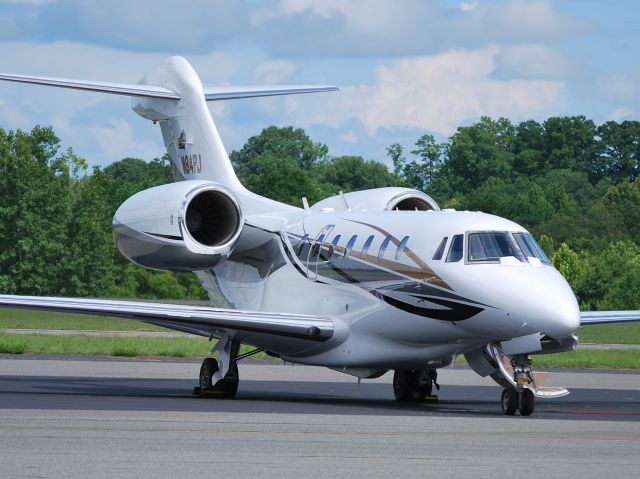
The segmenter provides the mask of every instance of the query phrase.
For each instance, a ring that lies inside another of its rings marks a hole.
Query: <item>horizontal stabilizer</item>
[[[636,310],[631,310],[627,311],[599,311],[581,312],[580,326],[591,325],[636,322],[640,322],[640,311]]]
[[[269,335],[318,342],[325,341],[333,335],[334,327],[333,321],[328,318],[307,315],[240,310],[149,302],[141,302],[97,299],[24,296],[0,295],[0,306],[16,308],[103,315],[137,320],[197,335],[219,337],[233,333],[249,338],[259,335]]]
[[[256,86],[234,87],[205,88],[205,101],[211,101],[271,96],[294,94],[323,92],[330,91],[336,91],[340,89],[336,86],[316,85],[309,85],[305,86],[297,85],[286,85],[284,86]]]
[[[163,87],[137,84],[126,84],[68,79],[0,73],[0,80],[43,85],[97,92],[101,92],[121,95],[176,100],[180,99],[179,95],[172,91]]]
[[[130,96],[174,100],[179,100],[180,96],[172,90],[159,86],[140,84],[127,84],[69,79],[0,73],[0,80],[90,91]],[[315,85],[285,85],[283,86],[236,86],[205,88],[204,95],[206,101],[212,101],[282,95],[334,91],[339,90],[337,86]]]

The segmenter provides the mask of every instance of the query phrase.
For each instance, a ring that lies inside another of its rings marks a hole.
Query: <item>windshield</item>
[[[503,232],[478,232],[469,234],[468,257],[468,261],[499,261],[500,258],[509,256],[518,257],[522,255],[517,255],[514,247],[511,242],[507,233]]]
[[[526,233],[514,233],[513,235],[518,245],[522,250],[525,256],[529,258],[533,257],[539,259],[542,263],[551,265],[551,262],[546,255],[540,246],[536,241],[530,234]]]

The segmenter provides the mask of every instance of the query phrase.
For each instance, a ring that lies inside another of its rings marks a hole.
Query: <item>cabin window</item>
[[[539,259],[542,263],[550,265],[551,262],[546,255],[540,246],[536,241],[530,234],[526,233],[514,233],[513,235],[518,245],[523,252],[526,257],[535,257]]]
[[[441,260],[448,240],[448,237],[444,237],[440,243],[432,259],[435,260]]]
[[[327,254],[327,258],[330,259],[333,255],[339,241],[340,241],[341,235],[336,235],[332,242],[330,246]]]
[[[464,235],[460,234],[458,235],[454,235],[447,255],[446,262],[457,262],[461,260],[463,256],[463,243]]]
[[[305,234],[299,242],[296,248],[296,255],[300,257],[303,250],[306,245],[308,245],[308,241],[309,235]]]
[[[366,240],[361,253],[361,258],[364,258],[367,254],[370,247],[374,239],[374,237],[375,236],[371,235]]]
[[[314,258],[318,256],[320,249],[320,248],[325,237],[325,235],[321,234],[317,239],[312,248],[311,249],[311,257]]]
[[[345,257],[349,255],[354,246],[357,239],[357,235],[353,235],[350,239],[345,249],[344,254]]]
[[[395,259],[395,260],[399,260],[405,249],[409,239],[409,236],[405,236],[400,243],[396,252]]]
[[[378,258],[380,259],[383,257],[386,250],[388,246],[392,239],[392,236],[386,236],[381,245],[378,254]]]
[[[477,233],[470,233],[468,239],[468,261],[490,261],[497,262],[503,257],[517,257],[514,247],[509,239],[508,234],[503,232],[481,232]]]

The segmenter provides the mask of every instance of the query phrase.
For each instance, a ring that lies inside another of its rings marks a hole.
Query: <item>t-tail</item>
[[[167,151],[171,159],[173,175],[176,181],[189,180],[205,180],[219,183],[238,196],[253,204],[252,213],[270,209],[274,206],[247,191],[238,180],[208,108],[206,102],[231,99],[329,91],[339,90],[334,86],[315,85],[299,86],[294,85],[274,86],[205,88],[192,66],[183,57],[175,56],[169,58],[145,75],[138,84],[124,84],[8,74],[0,74],[0,80],[4,80],[132,96],[132,109],[143,117],[159,124]]]

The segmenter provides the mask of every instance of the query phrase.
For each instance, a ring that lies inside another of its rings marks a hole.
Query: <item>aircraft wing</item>
[[[137,320],[197,335],[219,337],[234,333],[250,342],[257,337],[274,336],[296,340],[322,342],[333,336],[334,324],[330,318],[296,314],[249,311],[149,302],[123,301],[118,300],[28,296],[0,295],[0,306],[27,309],[103,315]]]
[[[640,311],[636,310],[632,310],[630,311],[601,311],[581,312],[581,316],[580,325],[582,326],[604,324],[608,324],[632,322],[636,322],[640,321]]]

